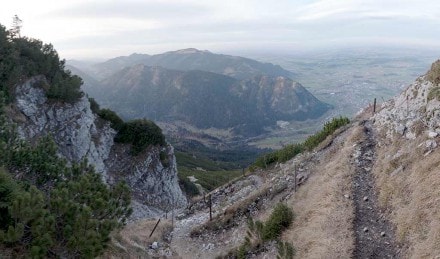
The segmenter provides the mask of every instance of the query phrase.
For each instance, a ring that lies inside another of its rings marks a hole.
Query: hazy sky
[[[317,48],[366,45],[411,46],[421,48],[440,47],[440,1],[436,0],[315,0],[151,0],[11,0],[1,4],[0,12],[0,23],[10,29],[13,15],[17,14],[23,21],[22,35],[34,37],[53,44],[63,58],[105,58],[130,54],[134,52],[152,54],[173,50],[192,47],[219,52],[259,51],[264,52],[288,52]]]

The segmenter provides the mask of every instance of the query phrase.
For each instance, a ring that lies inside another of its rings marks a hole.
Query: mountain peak
[[[188,49],[184,49],[173,51],[168,52],[168,53],[181,54],[187,54],[204,53],[211,53],[210,51],[206,50],[199,50],[195,48],[186,48]]]

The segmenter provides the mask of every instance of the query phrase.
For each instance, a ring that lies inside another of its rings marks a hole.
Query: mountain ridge
[[[161,66],[168,69],[181,70],[185,71],[194,70],[202,70],[215,73],[227,75],[235,78],[242,79],[251,77],[259,74],[275,76],[283,76],[293,78],[295,73],[285,70],[281,66],[268,63],[263,63],[252,59],[236,56],[221,54],[216,54],[206,50],[202,51],[194,48],[188,48],[174,51],[170,51],[160,54],[153,55],[134,53],[128,56],[122,56],[114,58],[82,68],[99,80],[103,79],[124,68],[139,64],[151,66]]]

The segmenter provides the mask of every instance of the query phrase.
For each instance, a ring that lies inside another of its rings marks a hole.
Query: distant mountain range
[[[74,74],[81,76],[85,80],[84,90],[104,107],[109,107],[126,118],[149,118],[156,121],[168,122],[181,121],[200,129],[214,128],[223,129],[232,129],[233,133],[248,136],[261,134],[265,127],[275,125],[278,120],[292,121],[319,117],[331,107],[320,101],[298,83],[289,78],[294,74],[274,64],[264,63],[246,58],[215,54],[208,51],[201,51],[194,49],[186,49],[157,55],[134,54],[126,57],[118,57],[105,62],[79,68],[68,66]]]
[[[170,69],[183,71],[200,70],[230,76],[239,79],[246,79],[260,74],[272,76],[283,76],[292,78],[294,74],[277,65],[269,63],[262,63],[251,59],[235,56],[216,54],[207,51],[203,51],[192,48],[168,52],[161,54],[154,55],[140,54],[133,54],[129,56],[124,56],[111,59],[107,61],[89,66],[85,71],[94,77],[99,80],[107,78],[116,72],[126,67],[130,67],[134,65],[141,64],[149,66],[159,66]]]

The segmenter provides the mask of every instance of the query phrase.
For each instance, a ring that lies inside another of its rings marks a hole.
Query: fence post
[[[295,163],[294,165],[294,169],[293,167],[294,171],[294,191],[296,194],[297,188],[297,167]]]
[[[172,229],[174,226],[174,196],[172,199]]]
[[[149,236],[150,239],[152,235],[156,229],[160,221],[160,217],[157,222]]]
[[[209,213],[210,221],[212,221],[212,198],[210,193],[209,198]]]
[[[376,110],[376,98],[374,98],[373,112],[373,116],[375,114]]]

